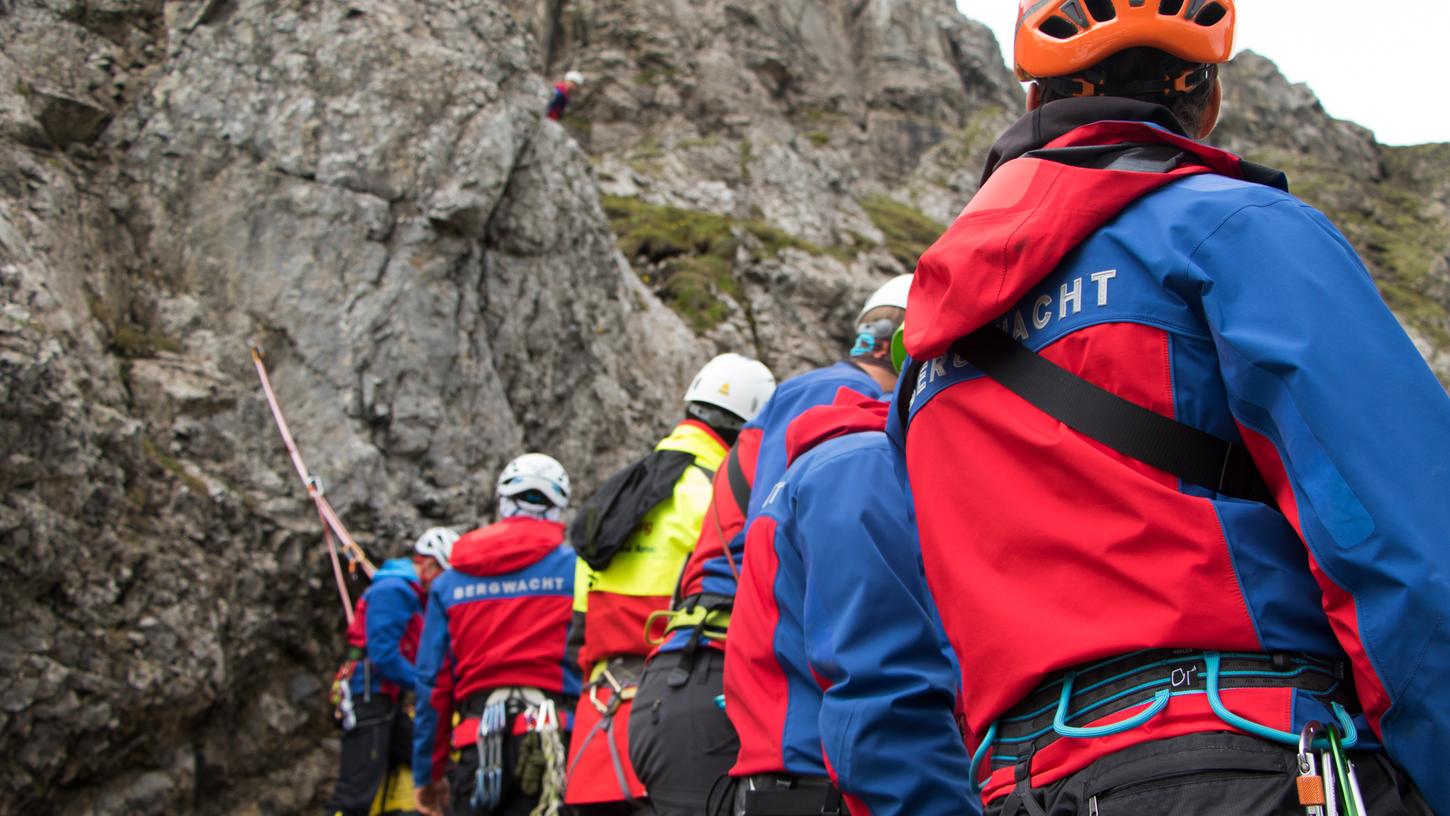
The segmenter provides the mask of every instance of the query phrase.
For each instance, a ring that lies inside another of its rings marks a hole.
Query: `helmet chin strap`
[[[546,521],[559,522],[562,517],[562,509],[549,504],[540,504],[518,501],[511,497],[499,496],[499,515],[502,520],[519,516],[524,516]]]

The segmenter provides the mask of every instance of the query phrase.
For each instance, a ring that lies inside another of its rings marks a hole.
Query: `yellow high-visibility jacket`
[[[575,621],[571,639],[579,648],[580,665],[586,677],[593,679],[606,659],[621,655],[648,655],[653,648],[646,638],[645,625],[651,613],[668,608],[683,565],[696,544],[712,495],[712,476],[725,457],[729,446],[711,429],[697,420],[684,420],[654,449],[690,452],[696,459],[677,480],[671,497],[653,507],[605,569],[596,571],[581,559],[577,562],[574,603]]]

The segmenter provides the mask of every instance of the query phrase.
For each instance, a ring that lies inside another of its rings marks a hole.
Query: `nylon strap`
[[[752,488],[744,472],[737,453],[737,449],[732,447],[726,462],[728,481],[732,495],[743,516],[748,511]]]
[[[1070,372],[1006,336],[990,324],[957,341],[952,349],[988,376],[1034,406],[1078,432],[1118,452],[1220,494],[1274,505],[1273,497],[1244,445],[1227,441],[1126,400]]]

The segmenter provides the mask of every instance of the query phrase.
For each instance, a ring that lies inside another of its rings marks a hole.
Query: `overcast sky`
[[[1273,60],[1290,81],[1308,83],[1331,115],[1367,126],[1385,144],[1413,144],[1450,141],[1450,109],[1443,100],[1450,70],[1450,50],[1443,41],[1450,32],[1450,2],[1439,0],[1414,4],[1387,2],[1382,5],[1361,0],[1237,0],[1239,22],[1234,50],[1252,50]],[[1018,3],[1011,0],[955,0],[963,14],[991,26],[1010,66],[1011,38]]]

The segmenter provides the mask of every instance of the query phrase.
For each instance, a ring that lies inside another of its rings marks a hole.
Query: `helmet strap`
[[[1109,85],[1106,75],[1100,71],[1088,71],[1069,77],[1050,77],[1036,79],[1044,88],[1059,96],[1084,97],[1102,96],[1131,97],[1160,94],[1166,97],[1176,93],[1181,94],[1190,93],[1209,80],[1212,74],[1213,65],[1202,65],[1163,79]]]

